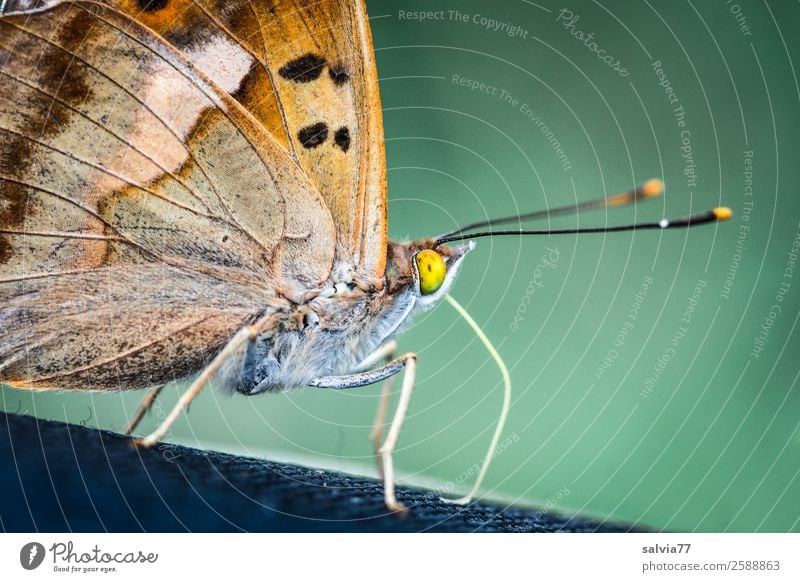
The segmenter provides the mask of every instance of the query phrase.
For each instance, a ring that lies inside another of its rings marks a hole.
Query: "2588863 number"
[[[771,571],[776,571],[780,570],[780,562],[776,560],[740,560],[732,562],[731,570],[738,571],[758,571],[762,570]]]

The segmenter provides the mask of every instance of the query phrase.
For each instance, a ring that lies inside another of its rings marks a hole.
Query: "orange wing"
[[[351,271],[356,282],[379,285],[384,275],[387,237],[385,157],[381,106],[369,23],[363,0],[106,0],[158,33],[239,102],[296,158],[321,194],[332,215],[337,232],[336,261],[340,263],[339,272]]]
[[[313,289],[328,278],[334,259],[334,229],[329,212],[312,183],[283,147],[236,102],[201,74],[173,46],[120,12],[89,2],[77,2],[0,19],[0,365],[0,381],[18,386],[102,389],[133,387],[161,383],[197,370],[243,325],[273,308],[276,290],[295,293]]]

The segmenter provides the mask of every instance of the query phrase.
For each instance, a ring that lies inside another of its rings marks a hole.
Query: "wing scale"
[[[0,138],[5,155],[0,171],[0,379],[16,386],[103,389],[142,387],[143,383],[160,383],[201,367],[241,326],[273,307],[276,287],[298,294],[325,281],[333,263],[333,225],[327,208],[311,182],[274,137],[161,37],[114,9],[88,2],[78,2],[0,19]],[[164,369],[164,362],[175,362],[176,369]]]

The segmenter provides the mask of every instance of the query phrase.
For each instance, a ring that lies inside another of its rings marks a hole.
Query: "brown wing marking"
[[[274,307],[274,303],[261,301],[261,294],[250,285],[210,280],[201,275],[155,262],[133,271],[120,265],[63,275],[55,279],[28,281],[23,292],[0,304],[0,320],[3,332],[0,336],[0,382],[21,388],[46,389],[119,390],[157,385],[184,377],[201,369],[235,332],[254,318],[253,306],[260,302],[262,310]]]
[[[0,20],[0,94],[15,96],[0,105],[0,381],[26,387],[117,389],[157,384],[196,371],[240,326],[274,307],[274,287],[308,289],[326,280],[333,260],[333,226],[329,213],[315,189],[282,146],[229,97],[160,38],[116,11],[84,1]],[[287,214],[287,208],[304,208],[301,215]]]
[[[163,0],[155,3],[141,0],[107,0],[111,5],[129,14],[161,36],[238,101],[295,157],[321,194],[332,214],[337,234],[336,260],[352,267],[357,281],[379,284],[384,274],[387,235],[385,157],[380,99],[369,23],[362,0],[260,0]],[[23,8],[32,4],[24,0],[8,0],[13,5]]]
[[[264,45],[264,58],[275,75],[275,83],[289,123],[290,133],[303,166],[317,186],[331,211],[338,231],[336,260],[353,265],[356,280],[374,284],[384,276],[387,234],[385,159],[381,108],[372,42],[366,10],[361,0],[286,0],[255,3]]]

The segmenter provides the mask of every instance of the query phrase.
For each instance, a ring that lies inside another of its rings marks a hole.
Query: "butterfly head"
[[[403,297],[406,301],[394,302],[402,306],[403,319],[413,311],[414,307],[424,310],[434,305],[449,292],[465,255],[475,247],[470,239],[503,236],[548,236],[570,234],[594,234],[653,229],[681,229],[730,219],[732,213],[729,208],[721,207],[673,220],[666,219],[613,226],[530,229],[518,228],[523,222],[546,219],[560,215],[581,213],[585,211],[634,204],[641,200],[657,197],[663,192],[663,183],[657,178],[621,194],[544,210],[478,221],[432,238],[406,243],[390,243],[388,247],[386,278],[390,295]],[[496,228],[505,225],[517,225],[512,229]]]
[[[475,243],[471,241],[453,246],[438,244],[432,238],[419,241],[400,243],[390,243],[387,273],[391,289],[410,291],[415,294],[417,307],[426,309],[434,305],[449,292],[460,268],[463,258],[474,248]]]

